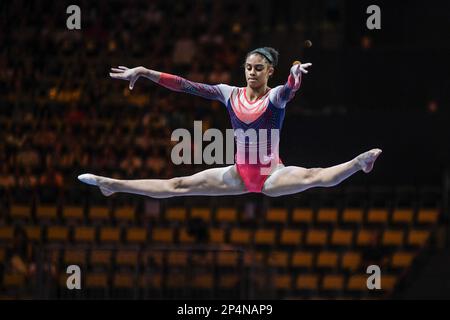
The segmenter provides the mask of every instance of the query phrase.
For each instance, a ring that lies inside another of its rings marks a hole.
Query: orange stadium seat
[[[218,286],[221,288],[228,289],[239,288],[239,278],[237,275],[233,274],[227,274],[223,275],[220,275],[219,277]]]
[[[42,231],[40,226],[30,225],[24,227],[25,231],[27,235],[28,240],[34,242],[40,242],[42,239]]]
[[[233,223],[237,221],[237,210],[234,208],[218,208],[216,212],[216,221],[220,223],[226,222],[227,223]]]
[[[347,251],[342,254],[341,259],[341,268],[345,270],[354,271],[358,270],[361,265],[362,260],[361,255],[360,253],[352,251]]]
[[[115,261],[118,266],[132,267],[135,268],[138,264],[138,251],[134,250],[125,250],[119,249],[116,254]]]
[[[225,231],[222,229],[216,228],[212,228],[210,229],[209,230],[210,241],[211,243],[220,244],[225,243]]]
[[[362,208],[345,208],[342,214],[342,222],[352,224],[362,224],[364,219],[364,213]]]
[[[281,232],[280,239],[280,244],[282,245],[297,246],[301,244],[302,236],[302,232],[298,230],[287,229],[283,229]]]
[[[81,266],[85,266],[87,263],[86,264],[87,258],[87,251],[84,249],[66,249],[64,252],[64,263],[67,265],[72,265],[72,264]]]
[[[414,217],[413,210],[411,209],[395,209],[392,216],[392,223],[399,224],[403,224],[407,225],[412,224]]]
[[[319,276],[315,274],[302,274],[297,277],[296,282],[296,289],[303,290],[317,290],[318,288],[319,280]]]
[[[367,222],[371,224],[386,224],[388,221],[389,216],[388,214],[388,210],[383,208],[370,208],[367,214]]]
[[[336,268],[338,264],[338,254],[335,252],[325,251],[318,253],[316,266],[319,268]]]
[[[313,221],[313,213],[312,209],[308,208],[295,208],[292,213],[292,222],[294,223],[311,224]]]
[[[422,224],[433,224],[437,223],[439,215],[439,213],[438,209],[425,209],[423,208],[419,210],[417,218],[417,223]]]
[[[113,287],[116,288],[125,288],[129,289],[134,288],[135,284],[134,274],[130,273],[118,272],[120,273],[115,273],[113,277]]]
[[[174,242],[174,234],[173,229],[169,228],[154,228],[152,231],[152,241],[158,243],[170,243]]]
[[[62,211],[62,215],[65,220],[73,220],[80,221],[84,219],[84,211],[83,207],[79,206],[63,206]]]
[[[174,266],[178,267],[183,266],[187,266],[188,264],[188,253],[183,251],[175,251],[171,252],[168,252],[167,261],[168,265],[170,266]]]
[[[121,232],[120,228],[114,227],[102,227],[100,230],[100,234],[99,236],[100,242],[105,243],[105,242],[110,243],[116,243],[120,242],[120,236]]]
[[[172,207],[166,209],[165,216],[166,220],[173,222],[185,222],[187,219],[187,215],[186,208],[182,207]]]
[[[399,246],[403,245],[403,231],[399,230],[386,230],[383,235],[382,240],[382,244],[386,246]]]
[[[129,243],[140,243],[142,244],[147,242],[147,231],[145,228],[137,227],[128,227],[126,231],[126,241]]]
[[[395,252],[392,257],[391,262],[391,267],[396,268],[407,268],[411,265],[415,255],[414,253],[401,251],[399,252]]]
[[[69,235],[69,230],[67,227],[59,226],[49,226],[47,230],[47,241],[52,242],[64,242],[68,241]]]
[[[58,216],[58,209],[56,205],[38,205],[36,208],[36,218],[39,220],[47,220],[52,221],[57,220]]]
[[[91,206],[89,212],[89,219],[92,221],[97,221],[101,222],[108,221],[110,218],[109,208],[105,206]]]
[[[292,276],[288,274],[276,274],[274,278],[274,283],[275,289],[280,290],[290,290],[292,286]]]
[[[414,229],[409,231],[407,242],[409,246],[421,247],[427,242],[430,236],[430,231],[424,230],[414,230]]]
[[[325,275],[322,280],[322,289],[332,291],[338,291],[343,290],[344,286],[344,276],[342,275],[337,274],[333,274],[331,275]]]
[[[311,246],[323,246],[327,244],[327,237],[328,235],[326,230],[309,230],[306,235],[306,244],[310,245]]]
[[[92,249],[90,253],[90,263],[92,266],[105,267],[109,267],[111,264],[112,255],[112,251],[111,250],[103,249]]]
[[[293,253],[292,257],[291,266],[297,268],[297,267],[306,268],[311,268],[313,265],[313,253],[309,252],[299,251]]]
[[[337,246],[351,246],[353,242],[353,230],[334,229],[331,236],[331,244]]]
[[[272,267],[287,268],[289,263],[289,257],[287,252],[281,251],[273,251],[269,253],[268,260],[268,265]]]
[[[230,242],[234,244],[250,244],[251,240],[252,231],[243,229],[233,228],[230,233]]]
[[[132,206],[123,206],[119,207],[114,209],[116,210],[113,210],[113,217],[114,217],[116,221],[127,223],[133,223],[135,220],[135,208]]]
[[[207,208],[201,207],[194,207],[192,208],[191,209],[191,216],[190,214],[191,219],[198,218],[196,219],[201,219],[207,222],[209,222],[211,219],[211,209],[206,207]]]
[[[275,235],[275,230],[267,229],[260,229],[255,231],[254,236],[254,241],[255,245],[275,245],[275,239],[276,233]]]
[[[13,220],[15,220],[22,219],[27,220],[31,219],[31,209],[32,209],[30,205],[16,204],[11,204],[10,211],[10,215]]]
[[[96,235],[96,229],[93,227],[89,227],[82,226],[78,227],[75,227],[74,234],[74,241],[77,243],[87,242],[92,243],[95,241]]]
[[[287,222],[288,218],[288,213],[287,209],[283,208],[271,208],[267,210],[266,215],[266,222],[272,224],[284,224]]]
[[[320,208],[317,213],[317,220],[316,218],[317,223],[326,224],[336,224],[338,220],[338,210],[335,208]]]
[[[214,285],[214,279],[213,274],[207,273],[201,273],[203,274],[194,275],[193,279],[192,280],[192,287],[199,289],[212,289]]]
[[[194,235],[190,234],[186,228],[181,228],[179,234],[179,242],[184,244],[189,243],[194,243],[196,239],[195,239]]]

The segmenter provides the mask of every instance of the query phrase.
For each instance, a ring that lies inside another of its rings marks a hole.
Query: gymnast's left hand
[[[139,67],[133,68],[130,69],[124,66],[120,66],[117,68],[111,68],[111,70],[110,74],[111,78],[125,80],[129,81],[129,89],[132,90],[134,86],[135,83],[142,74],[144,68],[143,67]]]

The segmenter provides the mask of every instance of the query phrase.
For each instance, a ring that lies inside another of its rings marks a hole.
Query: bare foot
[[[382,152],[382,150],[377,148],[376,149],[372,149],[366,152],[361,154],[355,158],[357,162],[365,173],[368,173],[373,169],[374,163],[378,157]]]
[[[100,189],[103,195],[108,196],[112,195],[115,191],[114,192],[111,188],[111,183],[109,178],[98,176],[91,174],[83,174],[78,176],[78,179],[83,182],[90,185],[98,186]]]

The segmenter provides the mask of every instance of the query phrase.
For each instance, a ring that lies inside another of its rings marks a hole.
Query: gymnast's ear
[[[270,65],[269,64],[269,68],[268,72],[269,78],[272,77],[272,76],[274,72],[274,67]]]

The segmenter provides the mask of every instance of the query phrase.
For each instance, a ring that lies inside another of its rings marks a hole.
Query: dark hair
[[[247,54],[246,59],[251,55],[254,54],[258,54],[265,58],[268,62],[268,63],[274,67],[278,64],[278,58],[279,54],[277,50],[271,47],[262,47],[251,51]]]

